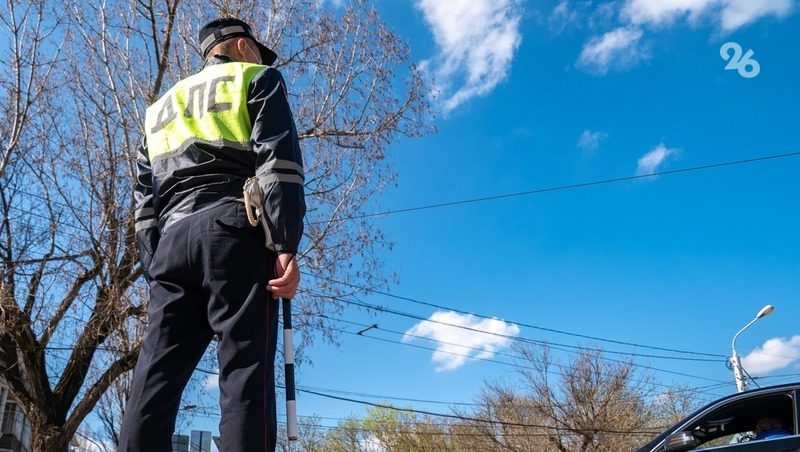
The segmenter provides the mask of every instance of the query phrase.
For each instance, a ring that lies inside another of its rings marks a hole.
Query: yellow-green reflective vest
[[[252,126],[247,108],[247,92],[250,81],[266,66],[254,64],[236,62],[232,63],[210,65],[199,72],[177,83],[155,103],[146,110],[145,131],[149,158],[151,162],[160,157],[175,152],[181,152],[189,144],[199,141],[240,149],[248,149]]]

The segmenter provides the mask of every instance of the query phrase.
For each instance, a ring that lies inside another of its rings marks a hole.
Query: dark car
[[[751,390],[725,397],[713,402],[682,420],[636,451],[639,452],[679,452],[699,450],[741,452],[800,452],[800,436],[798,428],[798,402],[800,398],[800,383],[793,383]],[[770,439],[755,439],[755,425],[764,418],[779,419],[782,426],[782,436]]]

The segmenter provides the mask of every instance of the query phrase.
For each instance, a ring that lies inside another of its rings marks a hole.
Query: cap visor
[[[269,65],[273,64],[277,58],[277,54],[273,51],[262,44],[256,41],[256,43],[260,50],[262,62],[262,64]]]

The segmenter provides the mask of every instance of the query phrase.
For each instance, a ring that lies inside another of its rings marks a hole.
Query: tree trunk
[[[67,434],[61,426],[44,424],[36,425],[32,425],[32,440],[29,452],[67,452],[68,450],[71,435]]]

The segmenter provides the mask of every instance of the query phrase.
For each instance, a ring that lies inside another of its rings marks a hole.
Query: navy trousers
[[[133,379],[132,392],[126,407],[118,451],[133,452],[171,452],[171,441],[183,389],[213,336],[218,335],[219,380],[221,417],[220,424],[221,450],[225,452],[275,451],[277,423],[274,378],[274,365],[278,327],[277,304],[266,290],[266,282],[273,276],[275,256],[265,248],[263,229],[248,225],[243,203],[231,201],[185,218],[170,226],[162,235],[151,265],[150,299],[148,308],[149,320]]]

